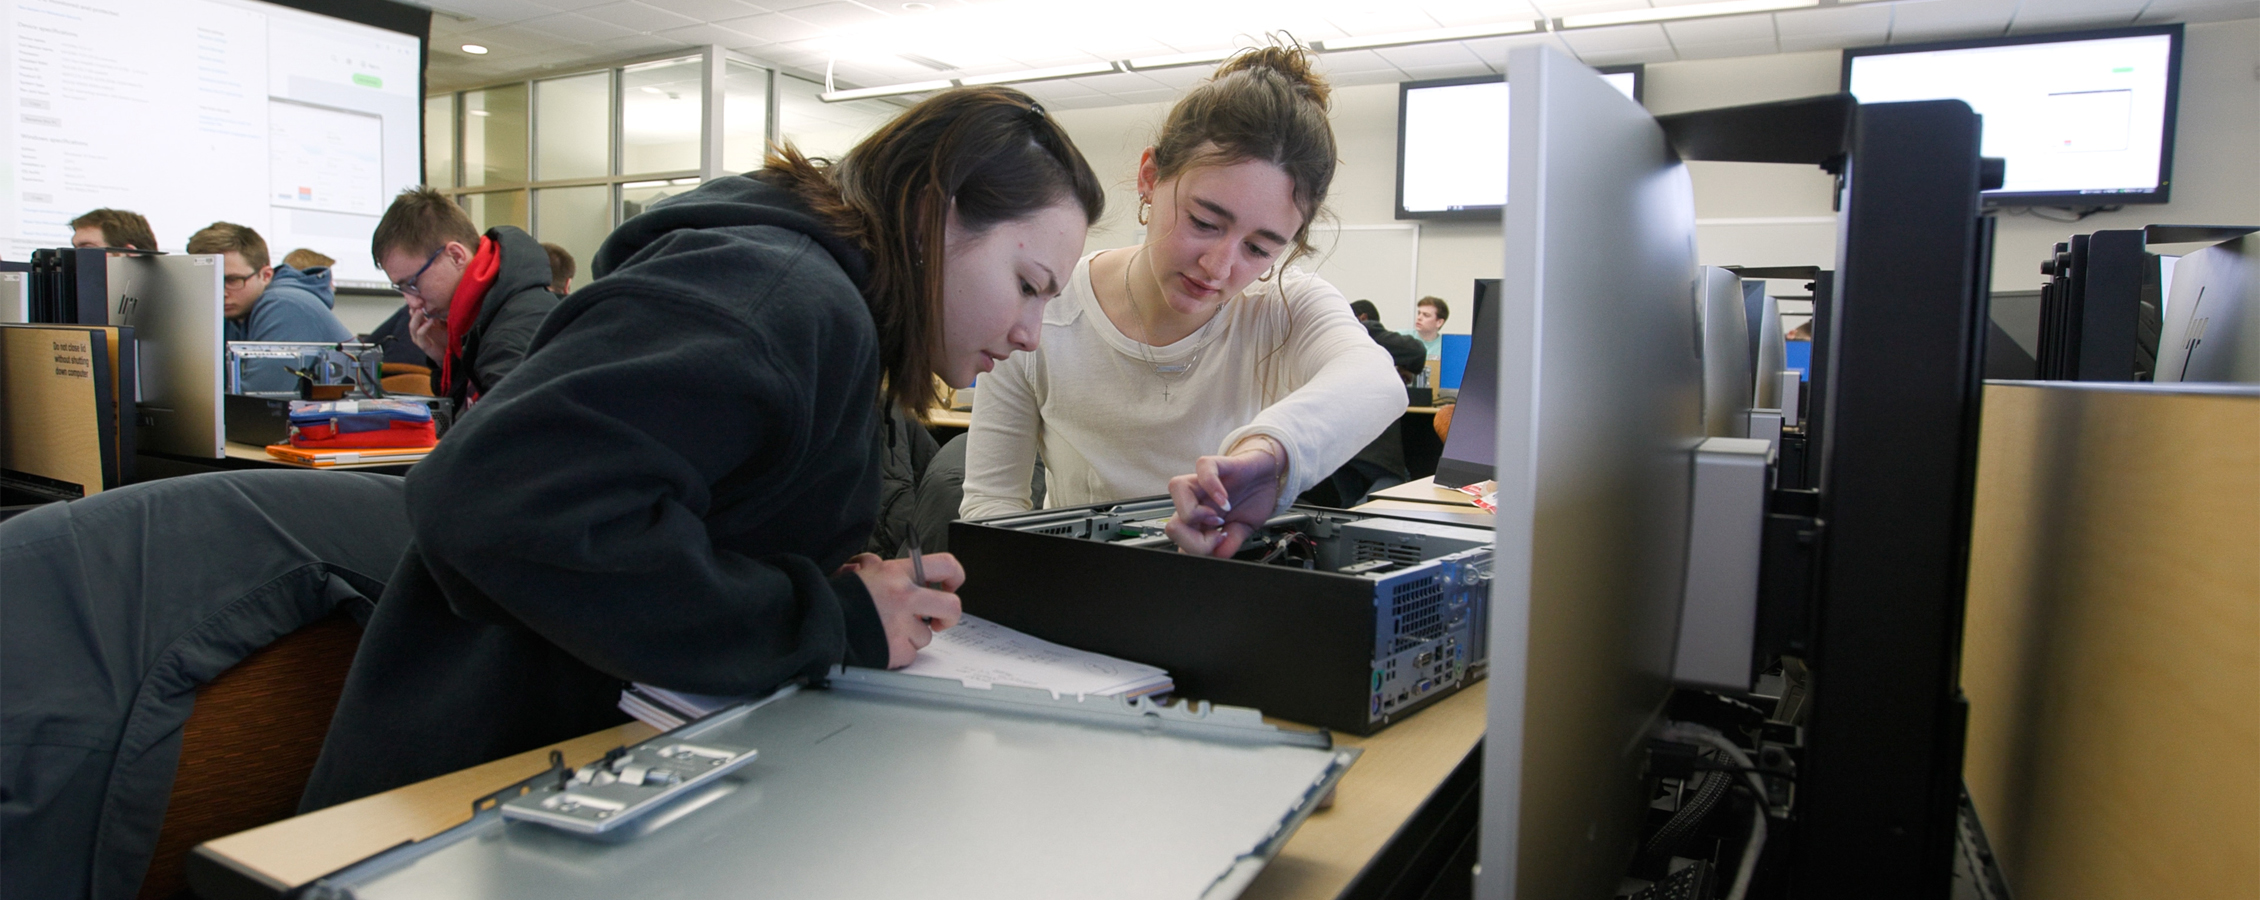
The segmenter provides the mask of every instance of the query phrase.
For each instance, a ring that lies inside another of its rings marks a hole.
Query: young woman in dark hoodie
[[[888,402],[917,411],[930,406],[933,375],[961,387],[1013,351],[1035,348],[1043,303],[1060,291],[1104,202],[1100,184],[1063,130],[1024,94],[1004,87],[945,91],[907,111],[830,165],[783,148],[759,171],[709,182],[623,224],[595,255],[595,279],[548,316],[523,363],[408,477],[407,508],[414,539],[370,622],[302,808],[315,809],[620,723],[617,694],[626,680],[703,694],[751,695],[835,665],[899,666],[959,616],[954,590],[964,576],[946,553],[925,558],[928,585],[913,584],[909,562],[856,554],[874,523],[880,475],[876,431]]]

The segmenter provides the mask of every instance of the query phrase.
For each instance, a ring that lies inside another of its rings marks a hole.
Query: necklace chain
[[[1182,363],[1168,364],[1160,363],[1153,354],[1153,333],[1151,324],[1142,313],[1132,287],[1131,273],[1143,249],[1141,246],[1125,264],[1124,275],[1125,299],[1128,304],[1131,317],[1140,323],[1142,338],[1138,340],[1143,358],[1163,385],[1165,403],[1171,399],[1172,378],[1184,378],[1199,360],[1206,347],[1196,348],[1191,358]]]

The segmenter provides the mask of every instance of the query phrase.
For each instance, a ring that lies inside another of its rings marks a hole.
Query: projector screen
[[[1396,219],[1498,219],[1507,194],[1507,83],[1495,76],[1400,83],[1400,129]],[[1601,68],[1603,79],[1636,102],[1640,99],[1642,66]]]
[[[217,220],[251,226],[265,238],[273,265],[292,249],[309,248],[338,259],[333,273],[338,287],[387,287],[368,250],[371,232],[394,192],[421,183],[422,36],[253,0],[9,0],[0,18],[5,94],[17,114],[5,118],[12,183],[6,193],[7,260],[27,260],[34,249],[70,245],[70,220],[101,206],[136,211],[148,219],[162,250],[181,253],[190,234]],[[331,5],[376,11],[428,25],[428,15],[391,4],[360,2]]]
[[[1959,98],[1983,117],[1982,155],[2006,159],[2004,188],[1984,193],[1989,205],[2090,205],[2168,202],[2181,25],[2155,27],[1896,47],[1859,48],[1845,52],[1843,86],[1863,104]]]

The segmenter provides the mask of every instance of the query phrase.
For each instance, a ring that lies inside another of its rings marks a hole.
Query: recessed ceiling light
[[[644,86],[639,89],[646,93],[658,95],[666,93],[664,91],[656,87],[650,86]]]
[[[491,115],[490,111],[482,109],[475,109],[473,110],[468,110],[470,115],[483,117]]]
[[[462,51],[468,54],[475,55],[484,55],[488,53],[489,49],[483,45],[466,43],[460,46]]]
[[[932,4],[924,2],[906,2],[901,5],[902,9],[909,12],[925,12],[930,11],[934,8]]]

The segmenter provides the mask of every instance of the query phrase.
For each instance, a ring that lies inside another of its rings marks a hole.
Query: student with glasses
[[[330,343],[355,340],[354,334],[333,314],[335,295],[325,273],[317,277],[287,265],[269,266],[269,250],[263,238],[251,227],[227,222],[215,222],[191,236],[185,250],[191,254],[216,254],[222,256],[225,338],[230,341]],[[244,364],[240,390],[248,392],[296,391],[298,380],[282,360],[250,360]]]
[[[535,331],[560,299],[548,289],[552,279],[548,253],[530,234],[511,226],[498,226],[481,235],[460,206],[435,190],[419,187],[399,194],[372,235],[372,254],[405,301],[406,333],[433,365],[437,392],[455,399],[460,410],[488,392],[523,359]],[[413,361],[413,354],[399,353],[399,361]],[[393,347],[387,344],[388,362],[396,358]]]

